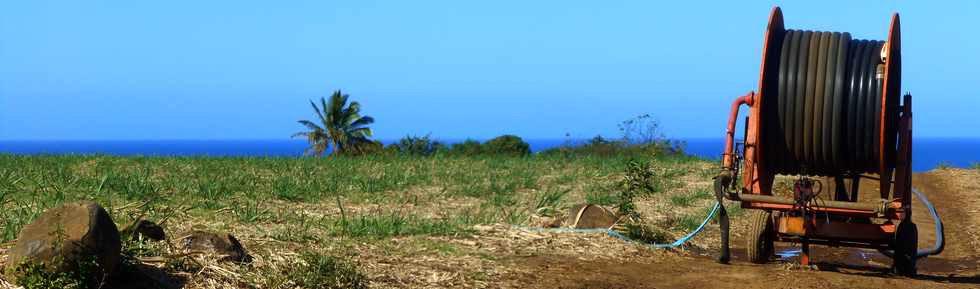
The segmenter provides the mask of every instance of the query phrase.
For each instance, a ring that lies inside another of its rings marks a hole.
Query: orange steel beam
[[[823,213],[846,216],[853,217],[887,218],[890,219],[902,219],[905,213],[905,209],[900,202],[891,202],[883,213],[869,210],[861,210],[838,208],[816,207],[812,207],[807,210],[817,213]],[[794,205],[763,202],[742,201],[740,207],[747,209],[759,209],[779,211],[798,211]]]
[[[897,227],[893,223],[875,224],[847,223],[836,221],[824,222],[823,218],[808,218],[785,216],[779,218],[778,227],[778,232],[782,234],[816,239],[858,241],[862,242],[879,243],[884,243],[889,242]]]

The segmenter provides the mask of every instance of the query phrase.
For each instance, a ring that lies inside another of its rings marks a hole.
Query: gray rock
[[[213,232],[203,231],[193,231],[178,241],[178,245],[183,249],[189,251],[200,251],[215,255],[222,256],[221,260],[247,263],[251,262],[252,258],[241,244],[235,237],[230,234],[221,234]]]
[[[121,246],[119,233],[116,226],[106,211],[99,205],[93,202],[84,201],[65,204],[59,207],[48,209],[32,222],[22,229],[13,248],[8,251],[8,267],[29,264],[40,264],[45,270],[53,273],[82,272],[86,269],[90,277],[89,283],[96,286],[107,280],[119,263]],[[16,280],[17,275],[7,277]]]

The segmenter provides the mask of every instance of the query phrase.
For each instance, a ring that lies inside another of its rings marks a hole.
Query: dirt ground
[[[915,175],[913,179],[914,186],[925,193],[935,205],[945,224],[946,247],[944,253],[918,261],[919,275],[914,278],[898,277],[888,273],[891,260],[872,250],[815,246],[811,251],[816,268],[801,268],[795,258],[780,259],[764,265],[748,263],[744,255],[744,240],[736,235],[733,242],[735,255],[731,265],[716,264],[709,251],[702,254],[688,252],[648,251],[623,258],[598,258],[587,255],[561,255],[544,253],[509,258],[512,270],[497,280],[503,280],[499,287],[528,288],[976,288],[980,287],[980,242],[978,238],[980,231],[980,205],[969,201],[980,197],[980,174],[977,170],[943,169]],[[935,239],[932,220],[924,206],[916,200],[913,210],[915,222],[919,225],[920,248],[931,247]],[[791,245],[781,244],[783,249]]]

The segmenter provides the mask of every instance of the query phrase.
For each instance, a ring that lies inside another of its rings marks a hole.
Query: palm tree
[[[338,90],[331,95],[329,102],[322,97],[319,108],[311,99],[310,103],[315,111],[319,121],[299,120],[298,122],[306,127],[309,131],[296,133],[292,137],[304,137],[310,142],[310,147],[305,150],[306,154],[321,155],[331,147],[336,154],[353,155],[365,153],[377,143],[369,139],[372,134],[371,128],[366,127],[375,121],[372,117],[359,115],[360,105],[357,101],[348,102],[349,95],[343,94]]]

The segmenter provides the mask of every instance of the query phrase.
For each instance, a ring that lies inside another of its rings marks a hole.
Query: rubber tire
[[[916,262],[918,234],[916,225],[909,220],[900,223],[893,239],[892,248],[894,253],[892,269],[895,274],[908,277],[914,277],[916,274]]]
[[[749,234],[747,240],[747,253],[749,261],[753,263],[760,264],[767,263],[774,254],[774,245],[775,233],[771,213],[763,210],[754,210],[750,216],[750,223]]]

